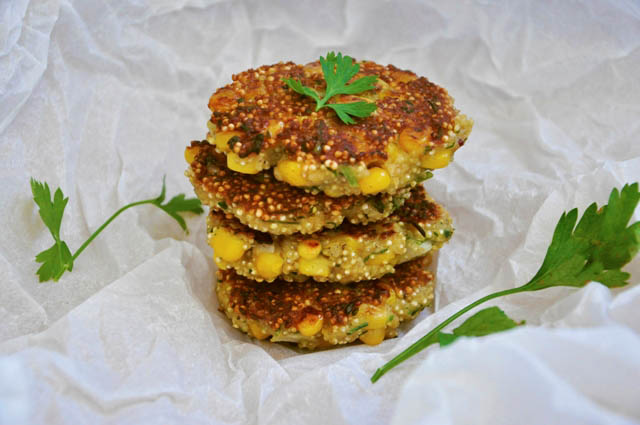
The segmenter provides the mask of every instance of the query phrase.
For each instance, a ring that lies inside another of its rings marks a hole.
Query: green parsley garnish
[[[490,294],[470,304],[451,316],[412,345],[376,371],[370,381],[375,382],[387,372],[399,364],[437,341],[441,330],[468,311],[489,300],[516,293],[535,291],[558,286],[582,287],[592,280],[611,288],[628,285],[629,274],[620,270],[633,258],[640,248],[640,221],[627,226],[640,199],[637,183],[625,185],[620,192],[616,188],[611,192],[608,204],[599,209],[596,203],[591,204],[585,211],[578,223],[578,209],[563,214],[557,224],[549,247],[540,269],[530,281],[524,285]],[[494,331],[506,327],[503,319],[495,320],[495,313],[491,313],[494,324],[489,323],[482,332]],[[445,342],[453,337],[444,335]],[[475,321],[473,328],[477,328]]]
[[[351,335],[356,332],[368,326],[368,322],[365,322],[351,329],[347,332],[347,335]]]
[[[175,219],[184,231],[188,232],[185,220],[178,214],[183,212],[202,213],[203,211],[199,200],[195,198],[185,198],[185,194],[179,194],[163,204],[165,197],[165,183],[163,178],[161,194],[155,198],[131,203],[119,209],[87,239],[75,253],[71,253],[66,243],[60,238],[60,229],[65,207],[68,201],[59,187],[55,192],[52,200],[49,185],[31,178],[31,187],[34,201],[38,205],[40,217],[50,232],[54,240],[54,245],[48,249],[37,254],[35,261],[42,264],[36,273],[39,277],[40,283],[52,279],[57,282],[65,271],[72,271],[74,262],[81,253],[116,217],[129,208],[144,204],[152,204],[161,209]]]
[[[388,250],[388,248],[385,248],[379,251],[375,252],[374,252],[366,256],[363,260],[365,263],[374,256],[386,253]]]
[[[457,339],[464,336],[471,337],[473,336],[478,337],[508,330],[524,324],[524,321],[518,323],[510,318],[498,307],[494,306],[481,310],[466,320],[463,324],[456,328],[450,333],[439,332],[437,340],[441,347],[451,344]]]
[[[359,71],[361,65],[353,63],[353,59],[340,53],[329,52],[325,58],[321,56],[320,61],[326,84],[326,91],[322,97],[313,89],[303,85],[300,81],[289,78],[283,79],[287,86],[296,92],[313,98],[316,102],[316,112],[323,107],[328,107],[334,110],[340,119],[347,124],[354,124],[355,120],[351,117],[367,117],[376,110],[376,104],[362,101],[342,104],[325,103],[335,95],[344,94],[353,95],[373,89],[378,76],[365,76],[347,84]]]
[[[291,221],[273,220],[264,220],[264,222],[269,223],[284,224],[293,225],[300,224],[296,221]]]
[[[337,169],[338,174],[339,174],[343,175],[351,187],[359,187],[358,182],[358,181],[353,170],[350,166],[346,165],[340,165]]]
[[[385,210],[385,206],[381,199],[377,197],[375,197],[368,199],[368,203],[377,211],[382,214]]]
[[[429,171],[427,171],[417,177],[416,182],[419,183],[423,182],[433,177],[433,173]]]

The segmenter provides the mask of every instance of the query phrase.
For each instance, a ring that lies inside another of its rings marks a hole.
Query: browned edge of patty
[[[376,306],[385,301],[392,290],[398,298],[410,297],[417,288],[432,284],[433,274],[426,269],[432,258],[428,255],[399,266],[394,274],[387,275],[375,280],[346,285],[334,283],[319,283],[311,280],[300,283],[277,280],[269,284],[263,284],[238,275],[231,270],[217,271],[217,279],[231,286],[228,308],[246,318],[261,321],[274,329],[295,327],[308,315],[322,316],[327,325],[343,325],[347,323],[350,316],[357,314],[360,305],[365,304]]]

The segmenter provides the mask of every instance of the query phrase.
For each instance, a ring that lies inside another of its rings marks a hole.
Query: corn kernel
[[[367,262],[367,265],[377,265],[390,264],[395,258],[395,254],[392,252],[387,251],[387,252],[379,254],[373,254]]]
[[[323,323],[323,318],[315,315],[307,315],[297,326],[298,331],[304,336],[312,336],[318,333],[322,329]]]
[[[324,192],[327,196],[332,197],[339,197],[343,194],[341,192],[342,188],[338,185],[334,185],[324,188]]]
[[[299,272],[304,275],[311,276],[321,277],[325,277],[329,276],[330,270],[330,263],[328,259],[324,257],[320,256],[312,259],[305,259],[303,258],[299,260]]]
[[[217,267],[222,270],[226,269],[227,265],[227,262],[220,257],[215,255],[214,256],[214,261]]]
[[[184,156],[187,163],[190,164],[195,160],[195,158],[199,152],[200,149],[196,146],[190,146],[185,149]]]
[[[411,154],[420,154],[423,152],[428,140],[428,132],[418,132],[414,130],[410,129],[405,129],[399,134],[398,142],[403,150]]]
[[[368,324],[366,330],[373,330],[378,329],[385,328],[388,320],[389,316],[383,309],[375,309],[371,308],[366,314],[366,318],[365,319]]]
[[[355,252],[360,252],[362,248],[362,242],[357,239],[350,236],[341,236],[340,238],[339,236],[339,241],[345,244],[345,246]]]
[[[431,169],[436,169],[443,168],[447,166],[451,160],[452,154],[452,150],[441,150],[433,153],[432,155],[428,154],[423,157],[421,161],[421,167]]]
[[[231,170],[246,174],[255,174],[262,170],[261,169],[257,156],[251,155],[245,158],[241,158],[236,154],[231,152],[227,154],[227,167]]]
[[[282,132],[283,128],[283,124],[282,123],[277,121],[271,120],[269,123],[267,130],[272,138],[275,138],[278,134]]]
[[[316,240],[311,239],[304,241],[298,245],[297,250],[301,258],[306,259],[312,259],[318,256],[322,249],[322,245]]]
[[[370,330],[360,336],[359,339],[366,344],[371,346],[380,344],[384,340],[385,334],[385,328]]]
[[[396,160],[398,156],[398,148],[396,144],[392,143],[390,143],[387,147],[387,152],[388,160],[392,162],[396,161]]]
[[[289,160],[285,160],[278,163],[276,167],[276,176],[288,183],[294,186],[304,186],[308,183],[302,174],[302,164],[296,161]]]
[[[257,255],[255,261],[256,269],[259,275],[265,279],[270,280],[274,279],[281,274],[282,268],[284,262],[281,256],[275,253],[266,252],[262,252]]]
[[[216,132],[213,138],[213,142],[218,149],[223,152],[228,152],[231,150],[228,143],[232,137],[240,137],[243,133],[235,131],[229,131],[227,132]]]
[[[264,331],[264,330],[258,323],[253,321],[248,321],[248,325],[250,332],[256,339],[261,340],[265,339],[266,338],[270,335],[269,333]]]
[[[238,260],[243,256],[245,251],[243,240],[230,232],[223,228],[218,228],[215,232],[211,239],[211,246],[213,247],[215,255],[229,262],[233,262]]]
[[[363,194],[372,194],[377,193],[387,188],[391,184],[391,179],[388,172],[380,167],[374,167],[368,170],[369,175],[359,180],[359,185],[361,190]]]

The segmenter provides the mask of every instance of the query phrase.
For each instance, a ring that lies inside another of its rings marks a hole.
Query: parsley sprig
[[[350,56],[344,56],[340,53],[329,52],[325,58],[321,56],[320,61],[326,85],[326,91],[322,97],[313,89],[303,85],[300,81],[289,78],[283,80],[291,89],[300,94],[312,97],[316,102],[316,112],[323,107],[328,107],[334,110],[340,119],[347,124],[354,124],[355,120],[351,117],[367,117],[376,110],[376,104],[363,101],[348,103],[333,103],[327,104],[327,101],[336,95],[343,94],[351,95],[374,89],[374,84],[377,80],[377,76],[365,76],[347,84],[359,71],[360,67]]]
[[[625,185],[620,192],[616,188],[611,192],[608,204],[599,209],[596,203],[591,204],[585,211],[579,222],[577,208],[563,214],[557,224],[549,247],[540,269],[529,282],[522,286],[493,293],[479,299],[454,314],[376,371],[370,381],[375,382],[389,370],[436,342],[451,340],[452,335],[440,333],[449,324],[473,308],[492,299],[516,293],[535,291],[557,286],[582,287],[591,281],[597,281],[610,288],[625,286],[630,275],[621,270],[634,256],[640,248],[640,221],[627,226],[640,199],[637,183]],[[500,326],[504,327],[504,321],[500,320]],[[485,332],[491,330],[490,326]]]
[[[75,260],[84,250],[116,217],[126,210],[132,207],[145,204],[152,204],[161,209],[175,219],[184,231],[188,232],[187,225],[180,213],[189,212],[199,214],[203,212],[200,202],[197,198],[185,198],[185,194],[179,194],[164,204],[166,189],[164,178],[160,195],[155,198],[134,202],[126,205],[118,210],[87,239],[73,255],[66,244],[60,237],[60,228],[64,212],[68,199],[58,187],[52,199],[50,189],[47,183],[40,182],[32,178],[31,187],[34,201],[38,205],[40,216],[54,239],[54,245],[36,255],[36,262],[43,263],[36,273],[39,277],[40,282],[51,280],[58,281],[65,271],[72,271]]]

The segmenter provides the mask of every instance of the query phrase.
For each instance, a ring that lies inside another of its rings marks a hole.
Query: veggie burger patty
[[[359,339],[368,345],[376,345],[386,338],[396,336],[396,329],[401,322],[415,318],[420,311],[433,304],[434,282],[433,274],[426,269],[431,261],[431,254],[396,267],[396,272],[375,280],[346,285],[338,283],[321,283],[310,280],[303,282],[290,282],[279,280],[268,284],[262,283],[240,276],[231,270],[222,270],[217,272],[218,281],[216,291],[221,311],[227,315],[235,327],[258,339],[269,339],[273,342],[291,342],[310,349],[349,343]]]
[[[362,224],[380,220],[390,215],[409,195],[410,187],[405,188],[392,195],[383,193],[368,197],[355,195],[332,198],[321,192],[307,192],[302,189],[277,180],[270,169],[251,175],[230,171],[225,164],[225,157],[207,142],[191,142],[185,153],[185,158],[190,165],[186,173],[194,187],[196,193],[204,205],[209,205],[211,209],[233,215],[242,223],[253,229],[277,235],[299,233],[309,234],[325,228],[335,228],[346,219],[351,223]]]
[[[474,122],[454,108],[452,99],[445,89],[410,71],[401,70],[391,65],[383,66],[367,61],[358,62],[360,69],[353,79],[371,75],[378,76],[373,89],[354,95],[335,95],[333,103],[349,103],[361,101],[376,104],[376,111],[350,126],[339,120],[330,108],[316,109],[315,100],[292,91],[282,79],[292,78],[321,94],[327,89],[320,62],[315,61],[304,66],[290,62],[258,67],[232,76],[232,83],[217,90],[210,98],[209,107],[212,112],[207,140],[225,155],[228,168],[237,172],[251,175],[273,167],[275,178],[297,187],[319,190],[332,197],[357,194],[393,193],[419,179],[426,171],[444,167],[452,160],[454,152],[465,143]]]
[[[354,225],[346,222],[334,229],[328,229],[309,235],[272,235],[250,229],[228,214],[212,210],[208,217],[208,241],[214,250],[214,260],[220,269],[233,268],[238,274],[255,280],[273,282],[276,278],[288,281],[303,281],[310,278],[320,281],[348,283],[379,278],[385,274],[394,272],[396,266],[438,249],[451,237],[453,230],[451,220],[445,209],[428,196],[421,185],[412,190],[408,200],[391,215],[383,220],[365,225]]]

